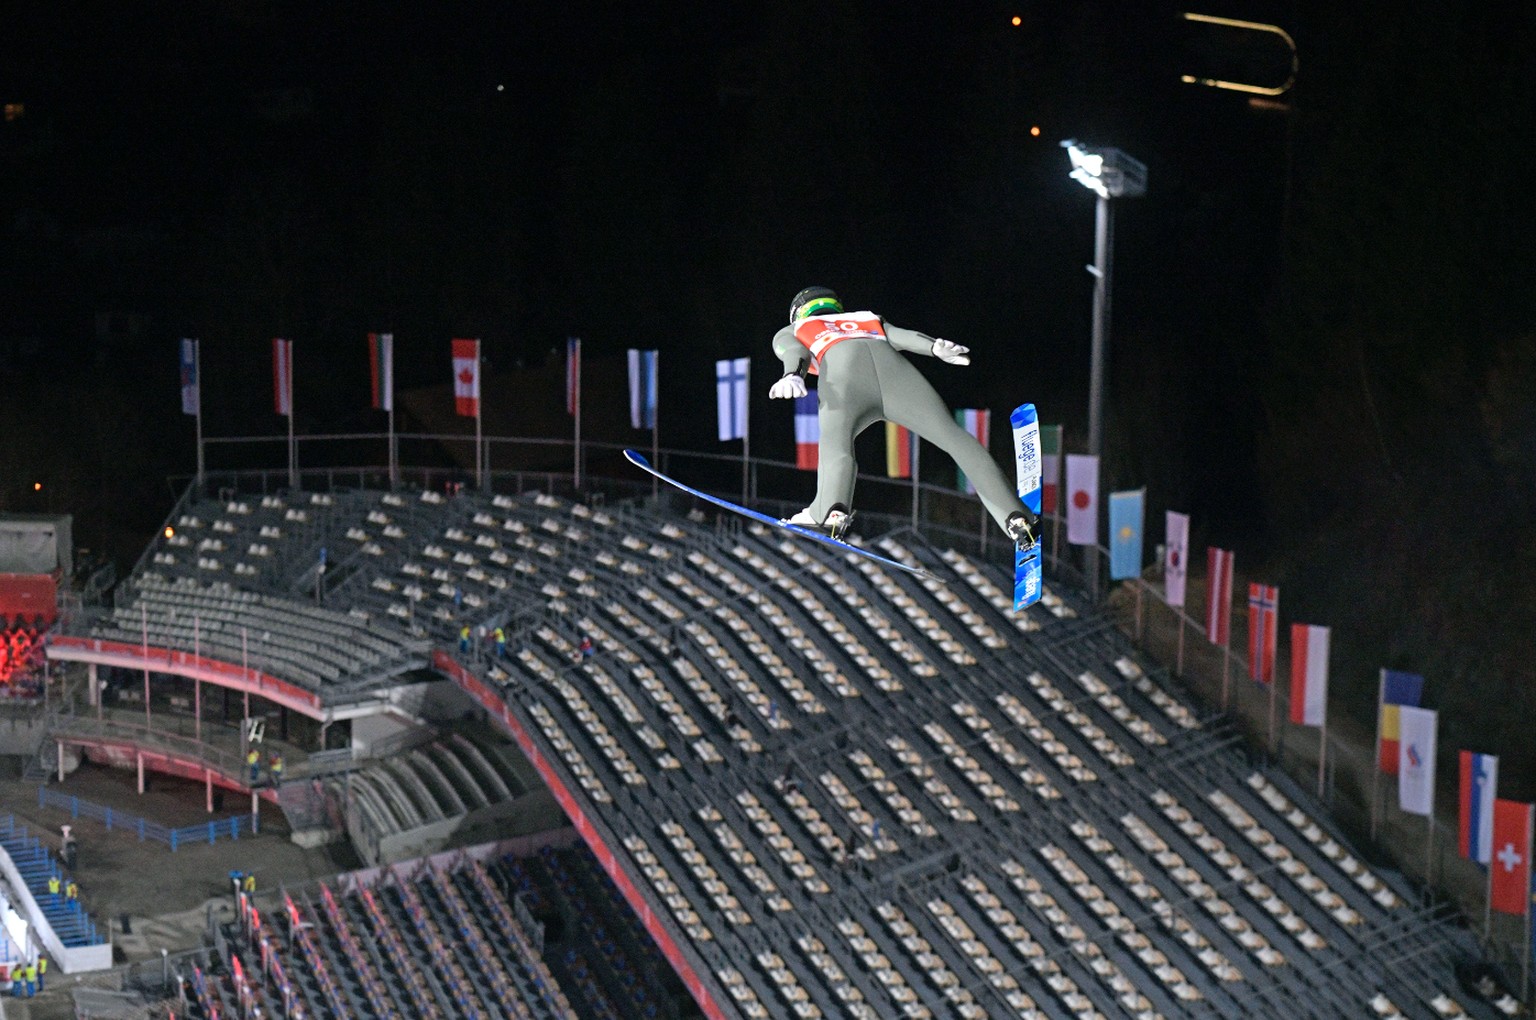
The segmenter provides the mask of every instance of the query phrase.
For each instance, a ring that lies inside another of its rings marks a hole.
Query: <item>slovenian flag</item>
[[[1326,720],[1326,714],[1330,629],[1325,626],[1294,623],[1291,629],[1291,662],[1290,721],[1296,725],[1323,726]]]
[[[274,375],[274,406],[276,414],[292,417],[292,391],[293,373],[291,340],[274,338],[272,342]]]
[[[195,339],[182,339],[180,343],[180,371],[181,403],[183,414],[197,416],[200,412],[200,387],[198,372],[199,341]]]
[[[480,339],[457,339],[452,340],[452,358],[456,415],[478,418],[480,411]]]
[[[1460,801],[1459,814],[1459,847],[1460,855],[1486,865],[1491,860],[1493,835],[1493,807],[1496,797],[1498,756],[1462,750],[1459,754]]]
[[[1140,577],[1143,545],[1144,499],[1145,489],[1111,493],[1109,500],[1110,560],[1110,580],[1122,580]]]
[[[917,439],[910,430],[887,420],[885,424],[886,452],[886,477],[906,479],[912,477],[914,452]]]
[[[975,438],[985,450],[990,448],[990,411],[986,409],[956,409],[954,413],[956,421],[964,430]],[[975,488],[963,472],[957,470],[957,485],[964,492],[974,494]]]
[[[372,408],[392,412],[394,383],[393,376],[393,337],[391,333],[368,333],[370,377]]]
[[[652,429],[656,427],[658,396],[658,368],[659,352],[655,350],[628,349],[628,359],[630,414],[632,427],[638,429]]]
[[[1232,551],[1209,547],[1206,592],[1206,616],[1207,636],[1210,643],[1225,647],[1228,643],[1230,635],[1230,615],[1235,555]]]
[[[747,436],[749,358],[736,358],[716,361],[718,437],[720,441],[743,439]]]
[[[1250,583],[1248,602],[1248,653],[1250,678],[1258,682],[1268,684],[1273,681],[1275,664],[1278,626],[1278,586]]]
[[[1379,754],[1378,767],[1381,772],[1388,775],[1396,775],[1398,771],[1400,726],[1400,706],[1419,706],[1422,696],[1424,679],[1421,675],[1382,669],[1380,684],[1379,729]]]
[[[1052,515],[1058,512],[1061,469],[1061,447],[1062,425],[1039,425],[1040,444],[1042,463],[1042,503],[1041,514]]]
[[[567,339],[566,362],[566,405],[568,414],[575,415],[579,412],[580,404],[581,374],[581,342],[579,338],[571,337]]]
[[[1167,510],[1165,520],[1165,600],[1170,607],[1183,607],[1185,603],[1187,572],[1189,515]]]
[[[796,449],[796,467],[803,470],[816,470],[819,463],[819,403],[817,394],[814,390],[794,399],[794,426]]]

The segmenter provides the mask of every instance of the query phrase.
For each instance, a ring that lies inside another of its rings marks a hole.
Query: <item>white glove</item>
[[[781,399],[798,398],[807,395],[807,390],[804,381],[798,374],[793,372],[785,375],[771,386],[769,392],[769,398]]]
[[[933,356],[946,363],[960,365],[970,365],[970,360],[968,356],[969,348],[943,339],[935,339],[932,350]]]

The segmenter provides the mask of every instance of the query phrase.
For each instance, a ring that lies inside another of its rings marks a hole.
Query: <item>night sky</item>
[[[1332,621],[1365,689],[1379,664],[1431,672],[1453,725],[1472,726],[1487,698],[1530,689],[1529,634],[1536,631],[1536,355],[1529,149],[1536,100],[1533,15],[1470,4],[1233,0],[1203,12],[1281,24],[1298,40],[1301,76],[1281,109],[1256,109],[1241,95],[1179,83],[1180,72],[1271,82],[1285,77],[1286,54],[1248,35],[1185,27],[1170,3],[836,0],[714,5],[341,2],[20,2],[8,5],[0,50],[0,257],[0,341],[9,398],[0,407],[0,510],[73,512],[80,542],[131,560],[177,494],[165,478],[193,470],[192,428],[177,406],[176,338],[202,338],[207,434],[280,434],[271,406],[270,337],[294,339],[299,433],[381,430],[382,416],[368,409],[365,333],[394,331],[401,390],[447,385],[449,337],[484,338],[487,403],[510,409],[522,432],[563,438],[569,423],[524,388],[556,386],[550,353],[572,334],[583,337],[591,372],[616,378],[625,347],[660,348],[663,445],[714,450],[711,360],[751,353],[755,366],[754,453],[789,456],[790,410],[764,397],[777,368],[767,348],[795,290],[818,283],[895,321],[972,347],[971,369],[922,366],[951,405],[1005,409],[1031,399],[1077,450],[1085,441],[1094,198],[1068,178],[1063,138],[1120,147],[1149,166],[1148,196],[1118,203],[1105,489],[1147,485],[1151,521],[1168,507],[1193,513],[1196,544],[1221,543],[1286,588],[1286,617]]]

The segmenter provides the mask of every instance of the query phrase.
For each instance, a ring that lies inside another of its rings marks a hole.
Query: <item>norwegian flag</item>
[[[480,340],[454,338],[451,345],[454,384],[455,408],[457,415],[478,418],[480,411]]]
[[[819,406],[817,392],[811,391],[803,396],[795,398],[794,421],[796,448],[796,467],[803,470],[816,470],[819,463]]]
[[[391,333],[368,333],[371,398],[371,407],[392,412],[394,383],[393,374],[393,337]]]
[[[579,338],[572,337],[567,339],[566,362],[566,405],[568,414],[575,415],[579,413],[581,394],[581,342]]]
[[[292,340],[274,338],[272,342],[274,381],[274,405],[276,414],[292,417],[292,387],[293,381]]]
[[[990,449],[990,409],[967,409],[956,409],[954,413],[956,421],[962,428],[976,439],[984,449]],[[976,490],[963,471],[957,471],[958,487],[967,493],[974,494]]]
[[[1234,555],[1232,551],[1208,547],[1207,600],[1207,637],[1212,644],[1227,646],[1230,636],[1230,615],[1233,577]]]
[[[1268,684],[1274,680],[1278,623],[1278,586],[1250,583],[1248,603],[1248,653],[1250,677],[1257,682]]]

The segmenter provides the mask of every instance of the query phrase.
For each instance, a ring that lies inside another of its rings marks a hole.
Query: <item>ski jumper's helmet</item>
[[[790,320],[792,324],[807,316],[845,311],[843,305],[834,291],[826,287],[812,286],[804,289],[794,296],[790,309]]]

